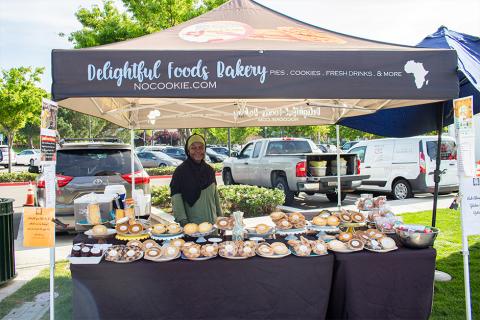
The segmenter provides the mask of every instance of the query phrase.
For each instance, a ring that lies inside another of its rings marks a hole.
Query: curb
[[[29,184],[31,182],[0,182],[0,187],[7,186],[24,186]],[[150,179],[171,179],[172,177],[172,175],[162,175],[158,176],[150,176]],[[220,172],[216,172],[216,176],[221,176],[222,173]],[[32,182],[32,183],[36,184],[33,182]]]

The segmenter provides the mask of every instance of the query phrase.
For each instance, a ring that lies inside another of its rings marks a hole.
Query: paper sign
[[[461,207],[463,228],[466,235],[476,235],[480,234],[480,177],[460,177],[460,183]]]
[[[476,174],[475,153],[475,136],[473,116],[473,96],[453,100],[454,112],[455,135],[456,137],[458,149],[458,168],[460,176],[465,175],[473,178]]]
[[[26,207],[25,206],[23,215],[24,239],[23,243],[24,247],[54,247],[54,239],[55,225],[53,221],[54,215],[54,208]]]

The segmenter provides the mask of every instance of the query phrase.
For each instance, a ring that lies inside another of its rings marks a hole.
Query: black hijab
[[[189,156],[188,146],[189,139],[198,134],[194,134],[187,139],[185,146],[185,151],[187,155],[187,159],[179,166],[175,170],[170,184],[171,192],[171,196],[179,193],[186,202],[191,206],[193,206],[200,196],[201,191],[209,187],[212,183],[216,183],[215,172],[213,168],[203,160],[199,163],[196,162]],[[199,135],[206,145],[203,137]]]

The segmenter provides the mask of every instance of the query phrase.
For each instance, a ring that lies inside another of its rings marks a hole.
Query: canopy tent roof
[[[457,97],[456,55],[454,50],[417,48],[370,41],[337,33],[309,25],[280,14],[249,0],[231,0],[218,8],[175,27],[135,39],[87,49],[69,50],[52,50],[53,81],[52,88],[53,98],[62,106],[108,120],[121,126],[139,129],[310,125],[333,124],[344,118],[372,113],[378,110],[433,103]]]
[[[393,136],[400,137],[416,135],[431,131],[436,130],[438,125],[436,120],[439,114],[438,104],[418,105],[399,109],[394,109],[382,110],[374,114],[365,115],[347,118],[340,120],[339,124],[345,125],[350,127],[384,136]],[[450,48],[456,50],[458,57],[458,61],[459,97],[473,96],[474,110],[474,114],[480,113],[480,38],[475,36],[464,34],[450,30],[442,25],[436,32],[428,36],[418,44],[418,47],[427,48]],[[450,125],[454,121],[452,100],[445,102],[443,113],[444,121],[444,125]],[[389,125],[385,127],[384,122],[389,120]],[[423,121],[416,121],[421,118]]]

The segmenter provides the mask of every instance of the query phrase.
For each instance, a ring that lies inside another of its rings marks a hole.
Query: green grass
[[[48,268],[44,270],[36,277],[27,283],[12,295],[3,300],[0,304],[0,319],[7,315],[12,309],[19,307],[25,302],[34,301],[35,296],[41,293],[49,291],[49,270]],[[60,295],[55,300],[55,319],[72,319],[72,306],[71,302],[72,298],[72,284],[70,270],[68,261],[56,262],[55,279],[55,291]],[[41,319],[49,319],[49,311]]]
[[[440,320],[465,319],[464,281],[463,276],[463,258],[461,254],[461,238],[460,215],[458,211],[442,209],[437,211],[437,226],[441,231],[435,243],[435,247],[437,251],[437,269],[448,273],[453,277],[453,281],[442,283],[436,282],[435,287],[433,308],[431,319]],[[55,318],[60,319],[71,319],[72,315],[72,287],[70,271],[68,262],[64,261],[56,264],[55,285],[59,296],[55,302]],[[49,290],[49,272],[47,268],[38,276],[25,285],[15,293],[0,303],[0,320],[14,308],[25,302],[30,301],[38,294]],[[470,271],[472,312],[474,320],[480,318],[480,263],[480,236],[470,236],[469,240],[470,250]],[[403,220],[407,223],[413,223],[427,225],[431,225],[431,211],[423,211],[423,212],[403,214]],[[42,319],[48,319],[48,312]]]
[[[451,275],[453,279],[449,282],[436,282],[435,284],[433,309],[431,319],[465,319],[465,302],[464,283],[462,247],[460,214],[459,211],[445,209],[437,210],[437,219],[436,226],[440,229],[440,233],[437,238],[434,246],[437,251],[437,270],[445,272]],[[479,319],[480,315],[480,236],[469,236],[469,246],[470,254],[469,258],[472,310],[472,315],[474,319]],[[431,211],[424,211],[417,213],[411,213],[403,215],[403,219],[405,223],[414,223],[426,225],[431,225]]]

